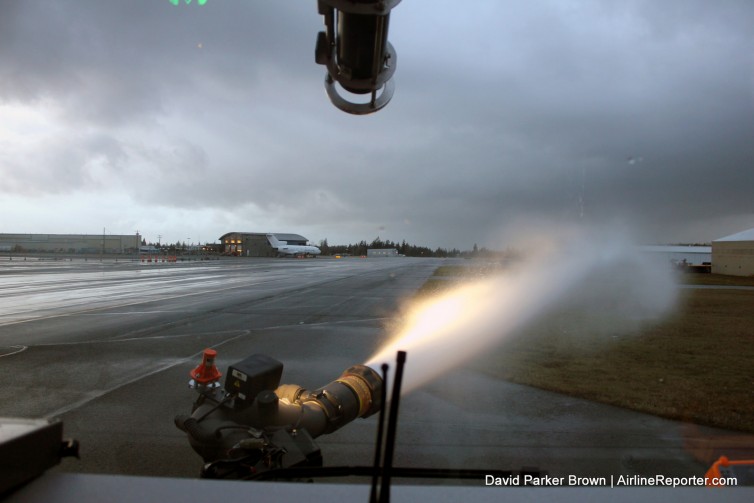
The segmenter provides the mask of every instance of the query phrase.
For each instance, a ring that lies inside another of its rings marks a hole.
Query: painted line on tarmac
[[[43,320],[84,315],[96,315],[97,311],[112,310],[156,302],[170,301],[183,298],[218,293],[222,293],[238,289],[247,288],[251,286],[261,289],[273,287],[278,278],[274,277],[260,280],[256,279],[251,280],[240,278],[235,281],[223,283],[216,288],[197,290],[185,293],[177,293],[173,290],[166,291],[160,291],[144,297],[134,297],[144,292],[135,292],[119,302],[105,302],[101,305],[80,309],[76,309],[89,304],[85,301],[90,297],[83,298],[81,302],[67,305],[49,307],[44,309],[48,311],[52,310],[71,309],[70,312],[57,313],[38,316],[28,316],[29,313],[34,313],[34,309],[23,311],[0,314],[0,326],[7,326]],[[93,293],[92,297],[98,297],[98,293]],[[315,285],[320,284],[315,281],[310,284]],[[2,318],[11,318],[6,321]]]
[[[195,314],[196,311],[174,310],[156,310],[152,311],[130,311],[98,313],[82,313],[75,316],[84,316],[95,317],[100,316],[104,317],[109,316],[140,315],[155,314]]]
[[[37,316],[25,316],[34,310],[10,313],[0,315],[0,327],[51,319],[87,315],[108,314],[96,311],[113,310],[155,302],[161,302],[196,296],[202,296],[215,293],[224,293],[232,290],[246,288],[252,286],[263,289],[270,287],[274,290],[277,278],[271,278],[263,281],[248,283],[244,282],[240,285],[226,284],[216,289],[196,291],[178,294],[172,294],[168,292],[158,293],[146,298],[135,299],[131,298],[123,302],[118,302],[77,310],[75,308],[86,304],[80,303],[75,305],[47,308],[47,310],[73,308],[72,312],[59,313]],[[263,304],[267,301],[273,301],[287,298],[303,292],[313,291],[318,286],[341,280],[345,278],[336,278],[328,281],[313,281],[289,292],[282,292],[278,295],[271,296],[266,298],[259,299]],[[1,318],[8,318],[16,316],[16,319],[5,320]],[[127,314],[127,312],[115,312],[114,314]]]
[[[18,353],[32,347],[75,346],[89,344],[107,344],[125,342],[142,342],[152,340],[163,340],[212,335],[221,335],[224,333],[237,333],[239,330],[228,330],[226,331],[194,332],[169,335],[159,335],[139,337],[133,337],[118,339],[114,338],[79,341],[57,342],[40,343],[29,346],[10,346],[14,348],[24,348],[12,353],[6,354],[0,354],[0,357]],[[303,322],[267,326],[243,330],[237,337],[250,334],[261,331],[282,329],[300,327],[366,323],[378,321],[383,321],[393,319],[388,317],[378,317],[376,318],[368,318],[318,322],[309,323]],[[223,344],[228,341],[224,341],[218,344]]]
[[[27,346],[19,345],[11,346],[5,348],[0,348],[0,358],[14,355],[20,353],[24,351],[29,348]],[[7,353],[4,351],[9,351]]]
[[[214,335],[221,335],[225,333],[236,333],[240,330],[235,330],[204,332],[196,332],[168,335],[159,335],[139,337],[132,337],[119,339],[115,338],[79,341],[39,343],[29,347],[44,347],[67,346],[73,346],[85,344],[103,344],[108,343],[131,342],[166,339],[192,337]],[[252,332],[247,329],[241,331],[241,335],[247,335]]]
[[[394,318],[384,317],[380,317],[376,318],[367,318],[344,320],[330,321],[306,323],[306,322],[293,323],[255,328],[251,331],[259,331],[298,327],[319,326],[346,324],[353,324],[378,321],[390,320]]]
[[[90,393],[83,399],[73,402],[46,415],[52,417],[56,417],[72,411],[81,407],[103,396],[119,389],[137,382],[141,380],[189,361],[194,360],[199,356],[203,355],[204,349],[185,358],[179,359],[167,365],[162,366],[124,382],[110,388]],[[251,333],[251,330],[245,330],[243,333],[208,347],[212,348],[219,347]]]

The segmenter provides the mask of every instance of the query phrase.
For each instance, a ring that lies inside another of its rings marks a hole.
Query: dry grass
[[[604,314],[565,311],[556,313],[540,321],[496,352],[487,355],[477,362],[477,368],[503,379],[666,417],[754,433],[754,290],[703,289],[684,289],[679,307],[671,317],[657,324],[626,326],[626,320],[614,319]],[[709,285],[722,283],[728,285],[754,284],[753,278],[735,278],[713,275],[688,275],[689,281]],[[428,282],[427,291],[441,290],[453,282],[445,280]]]

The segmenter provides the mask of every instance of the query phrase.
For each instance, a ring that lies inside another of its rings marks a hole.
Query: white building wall
[[[712,273],[740,276],[754,276],[754,241],[720,241],[712,243]]]
[[[721,238],[712,242],[712,273],[742,276],[754,276],[754,228]]]

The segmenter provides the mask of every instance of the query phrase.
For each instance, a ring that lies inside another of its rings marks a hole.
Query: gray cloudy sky
[[[749,0],[578,1],[404,0],[391,13],[390,40],[398,52],[395,98],[381,113],[360,117],[343,114],[330,104],[323,89],[324,67],[314,64],[314,42],[323,25],[314,1],[208,0],[205,5],[172,5],[169,0],[89,1],[0,0],[0,232],[129,234],[139,230],[149,241],[214,241],[228,230],[298,232],[315,242],[343,243],[380,238],[447,247],[506,244],[507,231],[537,222],[626,224],[642,242],[703,242],[754,226],[754,3]]]

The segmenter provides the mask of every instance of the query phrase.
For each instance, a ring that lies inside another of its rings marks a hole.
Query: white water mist
[[[464,284],[428,301],[423,302],[408,312],[399,330],[383,348],[365,363],[376,370],[384,361],[393,368],[397,351],[402,350],[407,352],[402,391],[409,392],[493,348],[537,318],[543,315],[561,300],[578,297],[594,300],[602,294],[590,295],[581,289],[595,289],[594,282],[585,287],[586,280],[599,272],[600,281],[598,289],[606,288],[617,301],[615,309],[632,309],[632,316],[656,317],[668,311],[675,303],[677,288],[667,265],[654,262],[642,254],[623,237],[613,234],[586,234],[582,232],[560,233],[554,238],[538,238],[521,263],[501,274],[469,284]]]

